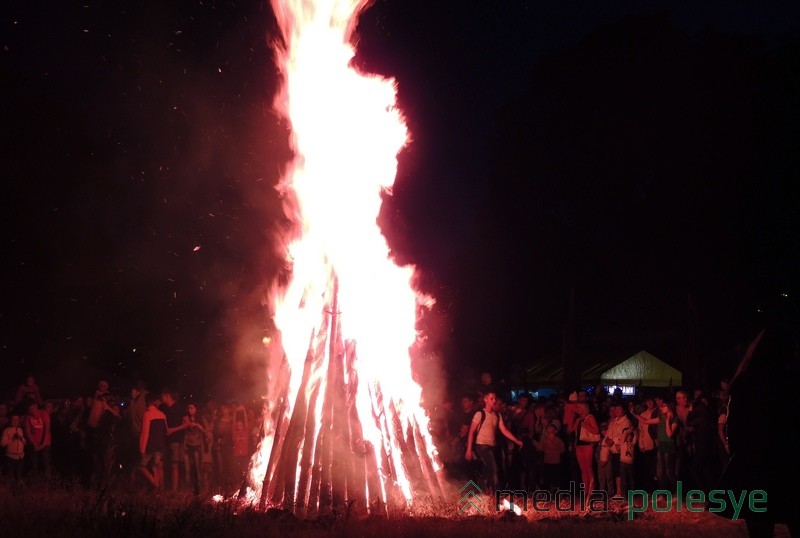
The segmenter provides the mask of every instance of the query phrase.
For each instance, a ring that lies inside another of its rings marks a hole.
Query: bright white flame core
[[[363,1],[307,0],[273,0],[274,8],[288,45],[283,60],[286,85],[275,106],[291,119],[296,157],[283,185],[299,207],[287,206],[287,212],[302,221],[302,236],[287,247],[293,266],[292,281],[281,297],[275,297],[274,322],[281,332],[281,341],[292,370],[287,415],[291,415],[311,336],[319,327],[333,270],[338,278],[340,320],[343,339],[357,341],[359,383],[356,402],[365,438],[373,443],[379,463],[381,443],[392,445],[398,475],[403,475],[394,433],[381,432],[372,419],[374,402],[369,391],[379,384],[385,407],[394,402],[404,429],[414,420],[436,467],[425,414],[419,406],[421,391],[411,375],[409,349],[417,337],[415,325],[418,302],[430,302],[411,289],[412,267],[398,267],[389,258],[389,248],[376,223],[381,204],[380,191],[392,186],[397,170],[397,154],[407,141],[407,129],[395,105],[396,87],[392,80],[359,74],[349,67],[355,49],[347,40]],[[262,476],[273,440],[275,424],[265,423],[266,437],[254,462],[254,483]],[[398,476],[398,484],[408,500],[412,494],[406,476]],[[319,398],[316,417],[320,421]]]
[[[507,499],[503,499],[502,503],[501,504],[501,510],[503,511],[507,511],[511,509],[511,504]],[[514,506],[513,510],[515,514],[519,516],[522,515],[522,509],[516,504],[514,504]]]

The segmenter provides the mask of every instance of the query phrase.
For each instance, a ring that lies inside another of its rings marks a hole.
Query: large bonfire
[[[377,225],[381,190],[391,188],[396,174],[398,152],[407,141],[407,129],[395,105],[396,87],[392,80],[361,74],[349,66],[354,54],[352,39],[358,15],[365,6],[365,0],[273,0],[273,8],[284,39],[276,49],[285,80],[275,107],[291,121],[295,156],[281,184],[286,210],[302,230],[286,247],[291,269],[289,283],[275,287],[269,306],[277,332],[265,341],[270,359],[263,441],[251,465],[250,482],[262,506],[278,507],[305,514],[324,514],[343,506],[376,514],[411,504],[416,498],[441,496],[439,469],[424,410],[420,407],[421,389],[412,378],[410,352],[418,337],[415,326],[418,309],[427,300],[412,289],[413,267],[398,267],[389,258],[389,248]]]

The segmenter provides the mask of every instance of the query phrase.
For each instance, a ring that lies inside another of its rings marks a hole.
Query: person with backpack
[[[505,425],[501,416],[496,410],[497,401],[497,394],[490,390],[483,397],[485,405],[483,409],[476,412],[473,416],[467,440],[466,460],[470,461],[477,457],[482,464],[481,473],[485,482],[484,493],[493,496],[498,484],[498,469],[496,456],[497,438],[496,432],[499,430],[505,437],[521,448],[524,444]]]

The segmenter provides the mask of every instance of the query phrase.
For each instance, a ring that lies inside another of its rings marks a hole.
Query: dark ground
[[[302,520],[279,510],[263,512],[239,505],[236,501],[215,502],[186,496],[171,498],[164,494],[154,495],[133,494],[123,490],[100,494],[79,489],[41,485],[13,493],[4,485],[0,485],[0,516],[2,520],[1,536],[47,537],[54,538],[79,536],[90,537],[168,537],[187,536],[247,538],[251,537],[292,536],[313,538],[358,536],[384,538],[431,536],[450,538],[473,536],[505,538],[511,535],[532,535],[554,537],[584,536],[589,537],[680,537],[689,535],[701,537],[743,538],[747,535],[742,523],[729,521],[708,513],[646,513],[633,521],[627,521],[623,515],[604,517],[583,517],[573,514],[541,517],[529,510],[524,517],[466,516],[456,511],[456,503],[444,502],[437,507],[421,507],[413,514],[397,514],[387,518],[322,517]]]

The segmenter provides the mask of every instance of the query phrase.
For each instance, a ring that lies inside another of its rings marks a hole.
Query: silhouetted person
[[[694,486],[706,491],[712,489],[719,474],[717,444],[718,418],[709,406],[708,400],[704,394],[695,399],[687,419],[687,427],[690,431],[693,439],[694,453],[691,459],[691,473]]]
[[[24,383],[19,386],[16,394],[15,401],[16,404],[24,404],[27,410],[27,402],[30,400],[34,401],[37,405],[42,406],[42,399],[39,387],[36,383],[35,378],[31,375],[29,375]]]
[[[731,458],[721,480],[720,489],[729,489],[736,492],[758,490],[766,491],[768,498],[765,512],[752,512],[745,502],[740,515],[746,522],[750,537],[772,537],[775,523],[786,522],[792,536],[800,536],[800,514],[793,499],[800,473],[797,455],[790,452],[794,441],[800,437],[800,423],[795,415],[796,401],[794,384],[798,373],[796,339],[786,330],[776,326],[770,326],[761,331],[750,345],[731,382],[727,424],[727,429]]]
[[[117,459],[117,446],[115,435],[118,423],[121,417],[121,413],[118,402],[107,389],[107,383],[101,381],[101,387],[96,393],[90,413],[87,425],[89,445],[92,461],[92,472],[89,486],[94,489],[100,489],[108,486],[115,470]]]
[[[140,458],[139,453],[139,440],[141,436],[144,416],[148,406],[146,401],[146,397],[148,393],[144,384],[142,381],[138,381],[132,386],[130,394],[130,402],[126,411],[125,416],[128,431],[125,441],[125,453],[126,458],[125,462],[130,468],[131,475],[137,470]]]
[[[184,408],[178,401],[178,393],[170,389],[163,389],[161,396],[161,403],[160,410],[165,414],[167,426],[167,457],[169,472],[168,474],[170,487],[173,492],[177,492],[180,484],[180,468],[183,463],[183,450],[185,431],[188,426],[188,422],[184,420],[186,413]]]
[[[198,405],[192,402],[186,406],[187,414],[184,420],[189,423],[189,427],[185,430],[184,447],[184,455],[185,475],[190,484],[195,495],[199,495],[200,491],[206,487],[203,481],[202,464],[206,434],[205,427],[199,414],[198,413]]]
[[[143,417],[143,421],[139,447],[139,451],[141,455],[139,470],[154,490],[161,490],[164,486],[164,471],[163,456],[168,449],[167,440],[167,416],[159,409],[160,401],[156,394],[148,393],[145,397],[148,406]]]
[[[26,441],[22,425],[22,417],[16,413],[11,416],[9,424],[2,431],[2,436],[0,440],[0,447],[2,447],[5,453],[5,466],[9,476],[15,486],[21,483]]]
[[[46,479],[50,479],[51,467],[51,459],[50,455],[51,439],[50,415],[39,407],[32,399],[27,407],[27,413],[24,418],[23,427],[30,453],[30,468],[33,474],[38,475],[41,473]]]

